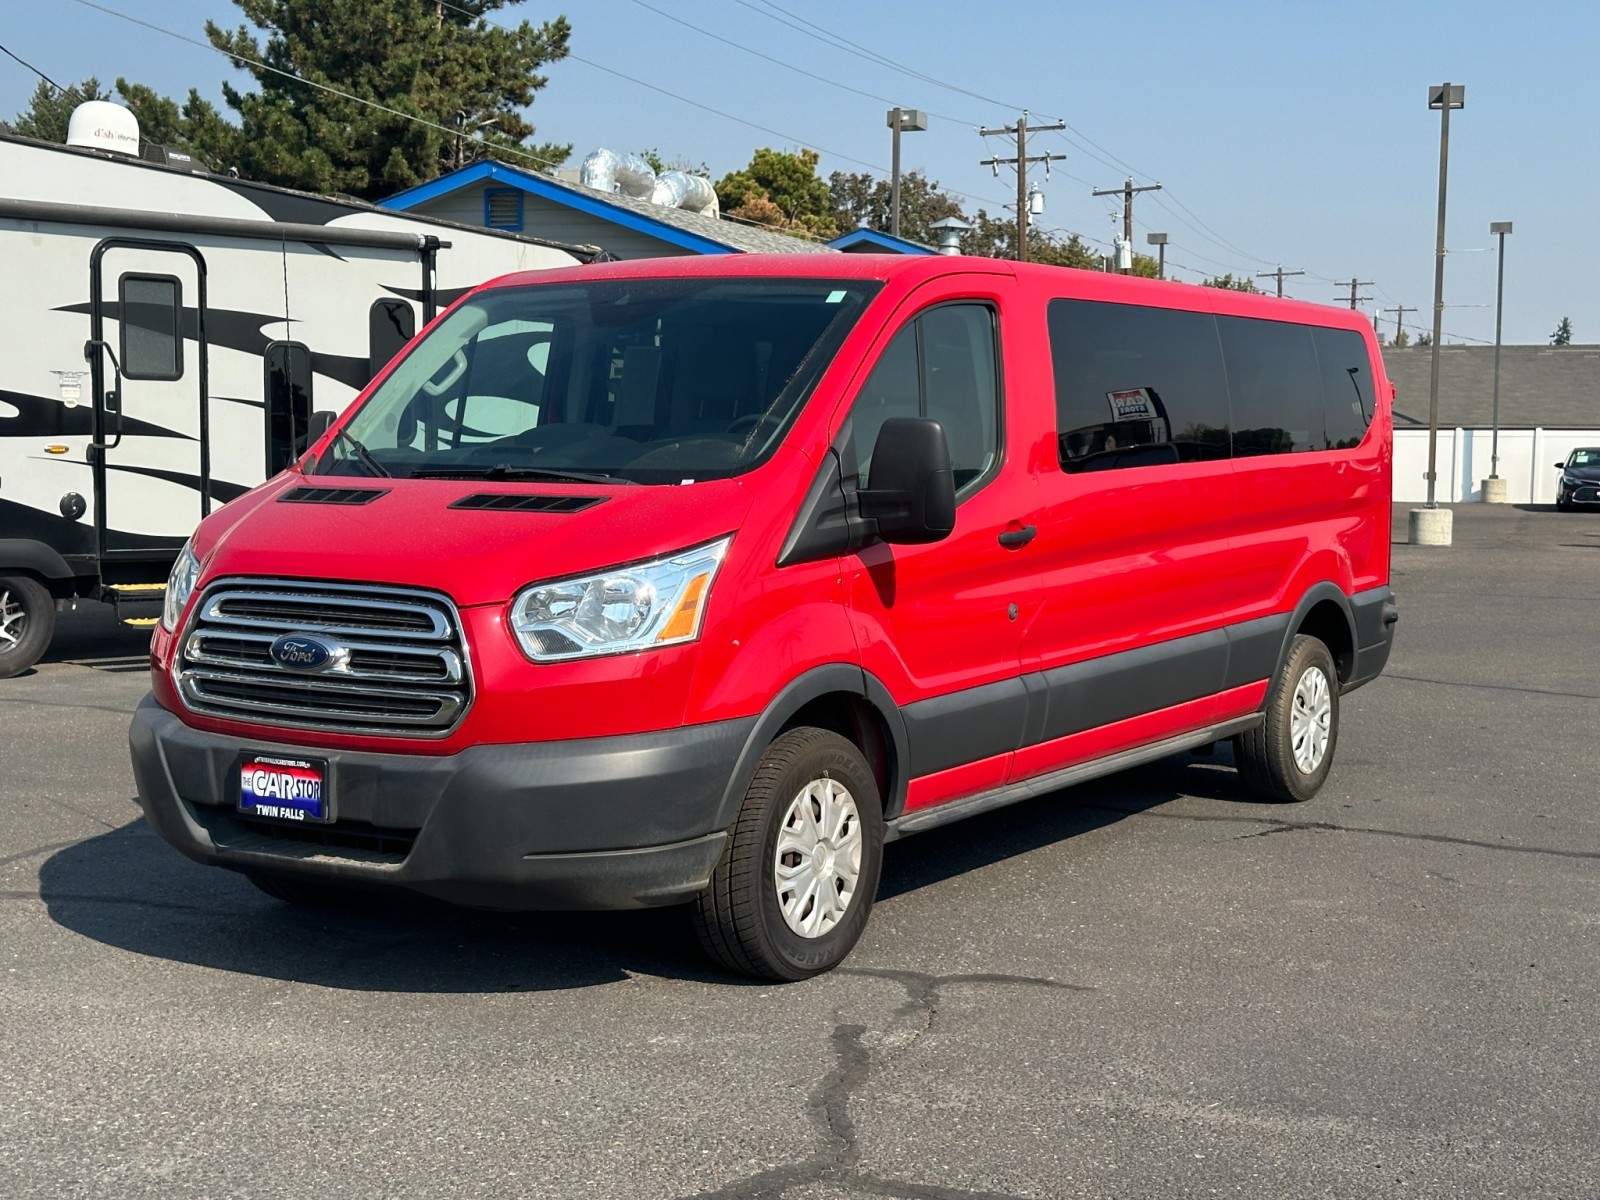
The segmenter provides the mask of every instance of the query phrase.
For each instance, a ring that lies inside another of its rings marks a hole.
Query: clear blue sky
[[[1495,265],[1489,221],[1515,221],[1507,250],[1506,341],[1545,342],[1563,315],[1572,318],[1576,342],[1600,342],[1600,218],[1595,215],[1600,143],[1600,4],[1563,0],[1531,5],[1471,0],[1373,3],[1318,0],[985,4],[773,0],[582,0],[564,8],[529,0],[497,18],[542,20],[564,10],[573,26],[572,59],[553,65],[531,112],[540,138],[574,143],[574,164],[597,145],[707,162],[716,176],[746,164],[757,146],[820,150],[823,170],[888,172],[890,148],[884,113],[894,103],[935,113],[928,132],[904,135],[902,162],[995,213],[1014,195],[1014,175],[978,166],[981,157],[1014,153],[1014,141],[979,137],[975,127],[1007,125],[1025,105],[1036,120],[1065,119],[1072,133],[1038,135],[1029,150],[1069,155],[1035,177],[1048,193],[1044,226],[1108,243],[1120,219],[1120,201],[1092,198],[1091,189],[1160,181],[1167,189],[1135,200],[1136,247],[1152,229],[1169,232],[1168,263],[1177,277],[1304,268],[1285,288],[1296,298],[1338,303],[1337,278],[1371,280],[1363,310],[1408,305],[1413,329],[1430,324],[1440,119],[1426,108],[1426,85],[1449,80],[1467,85],[1467,108],[1452,115],[1445,340],[1493,340]],[[0,43],[62,83],[122,75],[180,96],[192,85],[216,99],[223,77],[248,82],[220,56],[68,0],[8,1],[0,18]],[[227,0],[96,0],[197,39],[207,16],[229,26],[242,18]],[[0,56],[0,114],[19,111],[37,81],[24,67]],[[808,22],[927,79],[828,45],[792,26]],[[820,82],[686,27],[684,21],[833,82]],[[636,79],[744,120],[748,125],[650,90]]]

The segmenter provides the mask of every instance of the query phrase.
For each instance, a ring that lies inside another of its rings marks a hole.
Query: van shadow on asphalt
[[[377,992],[466,993],[566,990],[619,982],[637,974],[700,982],[750,983],[719,971],[703,957],[681,908],[615,913],[484,913],[405,894],[358,896],[337,909],[296,908],[263,895],[238,873],[192,864],[138,821],[61,849],[41,863],[39,893],[55,923],[92,940],[133,953],[231,972],[342,989]],[[1232,771],[1217,769],[1217,760],[1184,756],[1045,796],[899,841],[888,848],[879,900],[903,897],[972,870],[992,866],[1186,796],[1249,802]]]

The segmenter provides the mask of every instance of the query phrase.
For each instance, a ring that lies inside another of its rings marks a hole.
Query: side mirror
[[[1553,465],[1558,469],[1564,469],[1568,465],[1564,462],[1558,462]]]
[[[890,418],[884,422],[873,448],[867,488],[856,493],[861,516],[877,521],[877,534],[885,543],[918,544],[942,540],[953,531],[955,523],[955,499],[953,477],[945,431],[937,421],[926,418]]]
[[[307,426],[307,445],[314,443],[322,437],[331,426],[336,418],[334,413],[323,410],[318,410],[311,413]]]

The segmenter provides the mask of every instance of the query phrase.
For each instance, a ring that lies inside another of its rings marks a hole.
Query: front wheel
[[[1331,655],[1324,643],[1309,635],[1296,635],[1283,665],[1270,686],[1263,724],[1233,738],[1236,764],[1248,788],[1268,800],[1295,802],[1309,800],[1322,786],[1331,767],[1338,734],[1338,675]]]
[[[696,932],[709,955],[731,970],[761,978],[791,982],[819,974],[837,966],[856,944],[865,926],[879,881],[883,842],[882,805],[875,779],[861,752],[845,738],[825,730],[806,727],[783,732],[763,753],[708,889],[698,897],[693,909]]]
[[[37,580],[25,575],[0,575],[0,678],[10,678],[33,666],[48,648],[55,626],[55,610],[53,597]]]

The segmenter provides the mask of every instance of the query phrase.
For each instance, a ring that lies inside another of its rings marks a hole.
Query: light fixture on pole
[[[1491,474],[1483,483],[1482,492],[1484,503],[1505,503],[1507,498],[1507,484],[1498,474],[1499,391],[1500,379],[1500,357],[1502,338],[1503,288],[1505,253],[1505,237],[1513,231],[1513,223],[1509,221],[1499,221],[1490,223],[1489,232],[1498,238],[1498,258],[1495,349],[1493,367],[1492,436],[1491,447]]]
[[[1158,278],[1165,280],[1164,267],[1165,249],[1168,242],[1168,234],[1164,232],[1152,232],[1147,234],[1147,243],[1158,247]]]
[[[902,132],[925,131],[929,128],[925,111],[895,107],[887,112],[887,123],[893,132],[892,144],[890,233],[897,238],[900,234],[900,136]]]
[[[1447,508],[1439,508],[1436,498],[1439,374],[1442,325],[1448,154],[1450,112],[1464,107],[1464,85],[1447,83],[1428,87],[1428,107],[1441,113],[1440,155],[1429,406],[1429,442],[1426,508],[1411,510],[1409,517],[1409,542],[1425,545],[1450,545],[1452,538],[1452,512]]]

